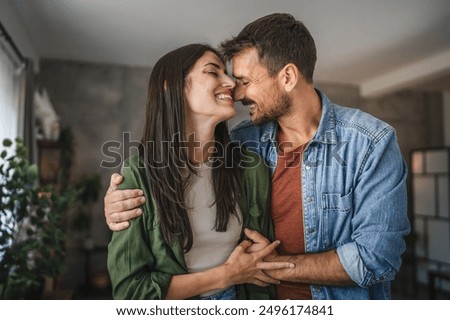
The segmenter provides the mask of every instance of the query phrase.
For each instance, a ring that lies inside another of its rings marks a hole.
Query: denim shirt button
[[[308,203],[312,202],[312,197],[309,197],[309,195],[306,199],[306,200]]]
[[[304,168],[306,168],[306,170],[310,170],[312,168],[308,165]]]
[[[315,232],[315,228],[310,228],[309,230],[308,228],[308,233],[312,233]]]

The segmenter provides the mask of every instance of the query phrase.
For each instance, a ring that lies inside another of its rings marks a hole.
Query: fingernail
[[[140,200],[141,203],[145,203],[145,197],[141,197]]]
[[[136,212],[137,215],[139,216],[143,213],[141,209],[138,209]]]
[[[295,267],[295,264],[292,264],[292,263],[288,266],[292,269],[296,268]]]
[[[144,194],[142,190],[139,190],[138,193],[139,196],[142,196]]]

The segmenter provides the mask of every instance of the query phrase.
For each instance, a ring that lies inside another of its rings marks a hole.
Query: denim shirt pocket
[[[343,195],[339,193],[323,193],[322,198],[323,220],[322,219],[323,241],[324,248],[334,247],[344,244],[351,241],[351,220],[353,212],[353,190],[350,190],[348,194]]]

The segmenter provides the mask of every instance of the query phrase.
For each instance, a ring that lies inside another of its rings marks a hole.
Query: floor
[[[112,298],[111,289],[109,288],[80,288],[79,290],[75,291],[72,297],[73,300],[111,300]]]

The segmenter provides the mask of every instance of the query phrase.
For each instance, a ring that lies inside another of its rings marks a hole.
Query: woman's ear
[[[288,92],[292,91],[297,84],[298,81],[301,76],[298,69],[295,65],[296,64],[288,63],[290,64],[287,64],[280,70],[279,74],[279,78],[281,86],[283,87],[286,92]]]

